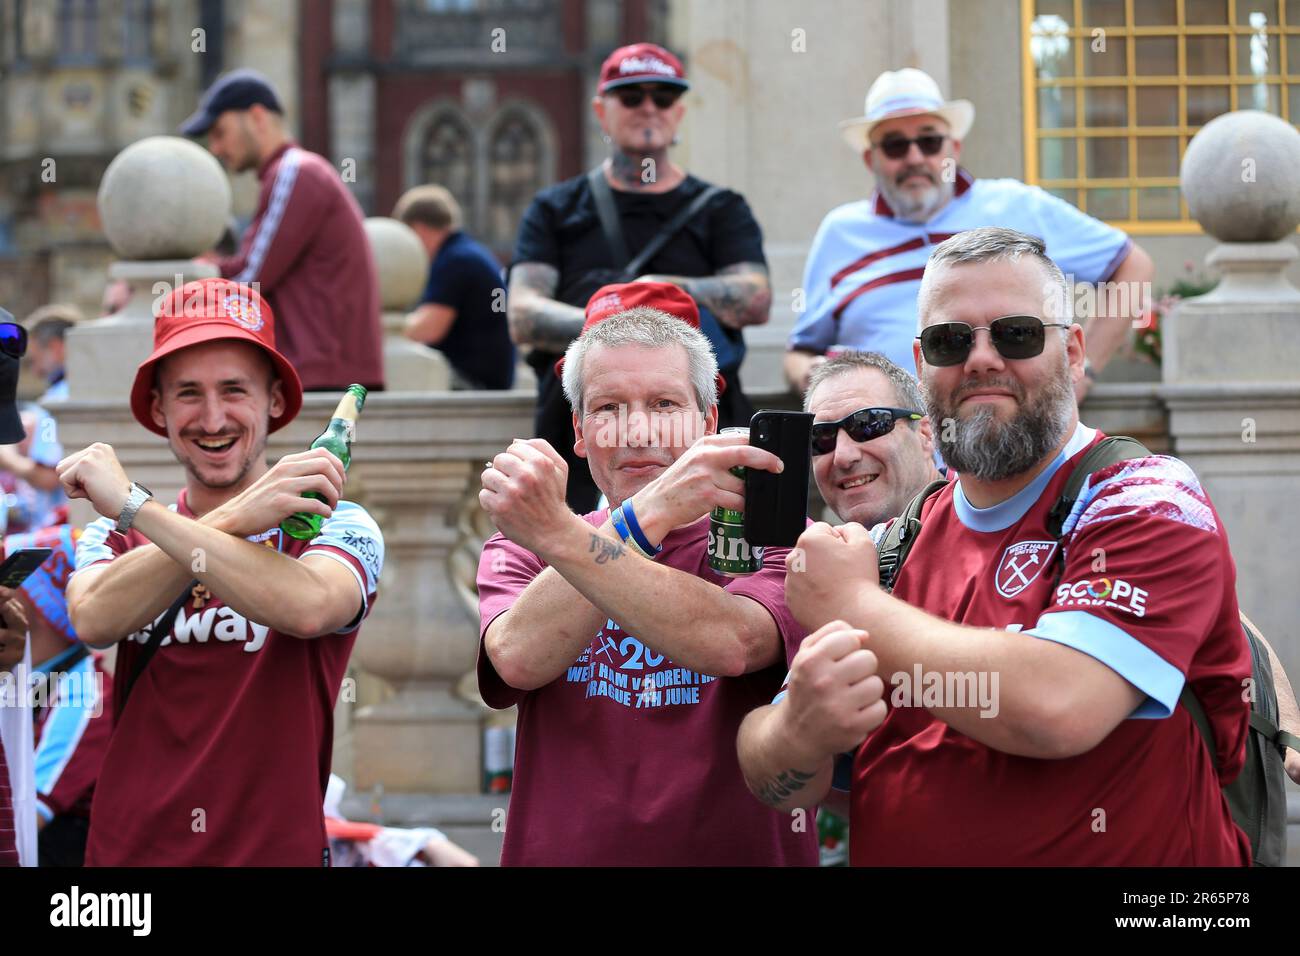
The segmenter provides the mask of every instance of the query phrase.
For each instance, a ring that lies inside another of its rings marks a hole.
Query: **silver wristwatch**
[[[127,499],[117,520],[116,529],[119,533],[125,534],[131,527],[137,514],[144,503],[153,497],[153,493],[138,483],[133,482]]]

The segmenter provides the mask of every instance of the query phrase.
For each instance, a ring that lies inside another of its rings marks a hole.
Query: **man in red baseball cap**
[[[500,530],[483,548],[478,575],[482,641],[478,661],[479,692],[491,707],[519,706],[514,777],[502,859],[503,865],[814,865],[817,858],[815,834],[751,800],[740,771],[734,740],[747,710],[773,697],[804,634],[784,606],[784,548],[766,548],[757,573],[726,577],[709,567],[710,512],[715,506],[743,509],[743,482],[730,472],[736,466],[779,471],[781,460],[736,434],[717,435],[717,363],[691,298],[678,285],[646,282],[599,288],[587,307],[584,330],[567,350],[559,376],[571,405],[572,443],[611,505],[579,517],[565,503],[567,463],[545,439],[516,440],[483,471],[480,502]]]
[[[339,460],[323,448],[290,455],[267,467],[266,435],[292,421],[302,404],[302,387],[293,368],[276,349],[274,317],[256,290],[225,279],[207,279],[182,286],[156,306],[155,351],[139,366],[130,405],[142,427],[165,437],[185,472],[185,489],[168,508],[126,475],[111,446],[99,442],[60,461],[58,475],[69,497],[88,499],[102,517],[86,528],[77,546],[77,568],[66,589],[69,612],[79,639],[96,648],[118,643],[114,690],[115,728],[96,789],[86,859],[87,865],[328,865],[328,845],[322,811],[332,744],[332,712],[357,630],[376,599],[384,542],[375,521],[360,507],[340,498],[346,474]],[[306,543],[283,535],[278,526],[287,515],[305,511],[325,516],[320,536]]]
[[[696,301],[700,328],[712,346],[727,387],[718,407],[720,427],[747,424],[753,411],[740,386],[739,368],[746,352],[742,329],[768,321],[771,293],[759,226],[743,196],[690,175],[669,157],[686,108],[681,95],[690,87],[680,59],[651,42],[617,48],[604,62],[592,106],[611,155],[595,169],[544,189],[535,196],[521,222],[508,284],[507,317],[514,342],[532,347],[528,359],[540,381],[534,432],[560,450],[570,467],[567,501],[578,512],[591,508],[598,495],[588,468],[568,451],[569,405],[552,367],[584,327],[584,308],[598,287],[644,277],[674,284]]]

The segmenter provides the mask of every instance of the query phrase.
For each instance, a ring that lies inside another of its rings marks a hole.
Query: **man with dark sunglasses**
[[[810,633],[793,662],[784,697],[747,717],[738,740],[742,766],[752,791],[778,810],[816,805],[828,794],[835,754],[856,749],[851,768],[851,861],[856,865],[1243,865],[1250,861],[1249,841],[1235,825],[1220,788],[1241,770],[1250,707],[1241,694],[1252,668],[1238,618],[1234,567],[1223,525],[1195,474],[1180,460],[1154,454],[1093,470],[1057,538],[1048,518],[1074,467],[1104,436],[1079,422],[1072,386],[1083,373],[1084,334],[1068,321],[1069,286],[1039,239],[1002,228],[970,230],[939,245],[927,265],[919,297],[922,335],[913,349],[926,406],[944,458],[958,478],[928,499],[914,543],[889,595],[879,587],[875,528],[813,524],[787,562],[786,603]],[[985,331],[1009,315],[1065,327],[1023,341]],[[1213,728],[1218,751],[1212,757],[1179,698],[1185,683],[1195,692]],[[961,322],[974,331],[968,343],[952,329],[938,351],[930,329]]]
[[[611,154],[598,168],[539,191],[521,221],[508,287],[507,315],[513,342],[532,349],[527,359],[540,380],[534,432],[558,450],[568,464],[567,501],[579,514],[593,509],[599,493],[586,462],[574,453],[570,409],[553,366],[583,327],[585,306],[597,288],[638,279],[673,283],[688,293],[698,304],[702,330],[713,346],[725,384],[719,402],[720,427],[747,425],[753,411],[741,388],[738,371],[746,350],[742,329],[768,321],[771,293],[759,226],[742,195],[691,176],[669,157],[686,108],[681,96],[690,87],[679,58],[650,42],[615,49],[603,64],[592,107]],[[667,240],[643,263],[636,260],[662,236]]]
[[[945,101],[936,82],[922,71],[908,68],[884,73],[870,86],[864,116],[840,124],[843,136],[874,176],[875,191],[872,197],[833,209],[823,220],[807,257],[803,285],[806,303],[789,338],[784,370],[792,386],[806,390],[809,371],[833,345],[880,352],[902,367],[911,368],[911,342],[916,322],[916,298],[927,257],[938,243],[963,230],[992,225],[1006,226],[1043,238],[1050,256],[1078,283],[1115,283],[1116,296],[1097,295],[1098,308],[1086,321],[1089,354],[1075,395],[1080,401],[1143,309],[1143,294],[1153,275],[1151,259],[1122,232],[1101,222],[1062,199],[1014,179],[978,180],[959,165],[963,143],[973,123],[974,107],[968,100]]]
[[[803,408],[815,416],[812,438],[812,472],[822,499],[840,519],[871,527],[899,514],[918,490],[939,477],[934,460],[934,435],[914,376],[879,354],[847,351],[813,368]]]

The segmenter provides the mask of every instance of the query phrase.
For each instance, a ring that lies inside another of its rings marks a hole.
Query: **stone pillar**
[[[440,352],[406,338],[403,331],[406,313],[417,303],[427,279],[428,257],[420,240],[413,230],[400,221],[386,217],[370,217],[363,223],[376,261],[381,299],[384,351],[385,382],[387,391],[442,391],[450,388],[451,380],[450,366]]]
[[[456,685],[475,665],[478,646],[477,615],[466,607],[453,580],[452,557],[461,535],[459,524],[464,500],[476,488],[483,461],[501,450],[528,423],[532,397],[515,392],[399,393],[387,391],[371,395],[362,419],[353,467],[363,500],[378,518],[385,535],[386,557],[380,599],[357,644],[354,658],[365,671],[379,676],[396,688],[394,697],[359,710],[354,721],[355,787],[362,792],[381,782],[387,794],[471,794],[480,791],[481,710],[457,694]]]
[[[1239,111],[1214,118],[1190,141],[1181,166],[1182,187],[1190,209],[1207,233],[1222,241],[1206,259],[1223,277],[1212,293],[1182,302],[1165,324],[1162,396],[1170,413],[1170,433],[1175,452],[1199,474],[1226,526],[1236,567],[1238,596],[1243,610],[1261,627],[1291,675],[1300,674],[1300,636],[1293,626],[1300,614],[1294,542],[1300,539],[1300,512],[1291,504],[1300,475],[1300,294],[1282,275],[1298,253],[1285,239],[1300,223],[1300,132],[1280,118],[1258,111]]]
[[[109,281],[125,280],[131,286],[132,298],[120,312],[103,319],[78,324],[67,333],[67,374],[71,400],[122,400],[129,392],[136,366],[152,351],[153,303],[185,282],[218,274],[215,265],[192,258],[212,248],[221,236],[231,205],[230,185],[219,163],[206,150],[187,140],[167,135],[143,139],[122,150],[107,167],[98,192],[98,208],[107,238],[120,260],[109,266]]]

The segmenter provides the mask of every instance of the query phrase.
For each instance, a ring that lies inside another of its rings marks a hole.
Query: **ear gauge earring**
[[[670,145],[674,146],[680,144],[680,136],[675,133],[672,138]]]

